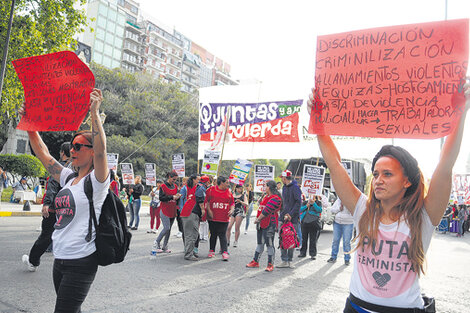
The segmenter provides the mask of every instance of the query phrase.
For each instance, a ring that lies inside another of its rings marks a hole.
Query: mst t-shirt
[[[70,179],[66,184],[67,177],[74,172],[70,169],[64,168],[61,173],[60,178],[60,184],[62,188],[55,197],[54,202],[56,211],[56,221],[52,238],[54,247],[53,251],[56,259],[76,259],[85,257],[90,255],[96,251],[95,242],[94,242],[96,233],[94,226],[92,232],[92,239],[89,243],[85,239],[88,232],[89,212],[89,203],[84,190],[85,177],[80,180],[77,184],[71,185],[75,178]],[[97,182],[94,169],[90,174],[93,190],[93,201],[97,219],[99,220],[102,206],[108,192],[110,182],[109,177],[103,183]]]
[[[423,308],[424,304],[421,295],[417,270],[413,267],[408,255],[411,243],[410,229],[404,219],[388,225],[380,223],[378,234],[377,243],[369,242],[355,252],[355,260],[350,285],[350,292],[355,296],[367,302],[385,306],[408,308]],[[424,252],[426,253],[432,237],[434,227],[424,207],[422,207],[422,241]],[[353,217],[355,227],[358,227],[359,221],[366,208],[367,197],[362,193],[356,205]]]

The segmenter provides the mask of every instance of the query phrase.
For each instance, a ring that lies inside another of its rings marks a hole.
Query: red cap
[[[289,170],[284,170],[281,175],[280,177],[290,177],[292,176],[292,172]]]
[[[205,175],[203,175],[202,177],[201,175],[200,181],[203,183],[209,182],[210,180],[209,176]]]

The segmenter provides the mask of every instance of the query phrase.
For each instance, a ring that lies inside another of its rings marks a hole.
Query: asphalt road
[[[251,225],[247,236],[242,233],[238,248],[230,248],[230,262],[222,262],[220,254],[213,259],[207,259],[208,243],[201,243],[200,250],[201,260],[196,262],[184,261],[182,240],[172,235],[170,242],[172,253],[150,258],[149,253],[155,235],[146,233],[146,226],[135,232],[128,255],[123,263],[99,268],[97,276],[82,307],[83,312],[289,312],[342,312],[347,295],[352,266],[346,267],[340,259],[333,265],[326,262],[329,257],[332,234],[332,226],[326,226],[319,239],[319,252],[317,260],[299,259],[295,253],[295,269],[276,269],[271,273],[265,272],[266,254],[261,257],[261,269],[246,269],[244,265],[251,260],[256,243],[255,228]],[[40,223],[40,217],[2,217],[0,221],[0,312],[52,312],[56,300],[52,280],[52,254],[45,254],[37,272],[31,273],[26,271],[21,262],[21,256],[28,252],[39,233],[36,229]],[[428,253],[428,272],[421,280],[423,291],[436,297],[438,312],[469,312],[467,301],[470,278],[470,268],[468,260],[470,255],[470,236],[459,238],[449,234],[435,234]],[[141,226],[148,225],[149,217],[141,217]],[[279,251],[276,251],[276,263],[280,262]],[[173,234],[177,231],[175,224]]]

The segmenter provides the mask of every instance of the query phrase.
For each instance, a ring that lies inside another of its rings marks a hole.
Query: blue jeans
[[[247,214],[246,215],[246,222],[245,231],[247,231],[249,227],[250,219],[253,209],[253,205],[254,205],[252,201],[249,205]]]
[[[131,205],[130,206],[130,219],[129,226],[132,227],[135,218],[136,221],[135,226],[137,228],[138,228],[140,219],[139,214],[139,213],[141,206],[141,199],[134,199]]]
[[[338,254],[340,240],[343,238],[343,247],[344,257],[345,261],[349,261],[351,259],[351,255],[346,252],[351,252],[351,242],[353,230],[353,224],[341,224],[334,222],[333,225],[333,238],[332,247],[331,258],[336,259]]]

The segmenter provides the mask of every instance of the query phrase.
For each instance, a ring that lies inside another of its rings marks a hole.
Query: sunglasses
[[[76,151],[81,151],[79,150],[83,147],[93,148],[93,146],[92,145],[84,144],[77,143],[73,143],[72,145],[71,143],[71,147]]]

